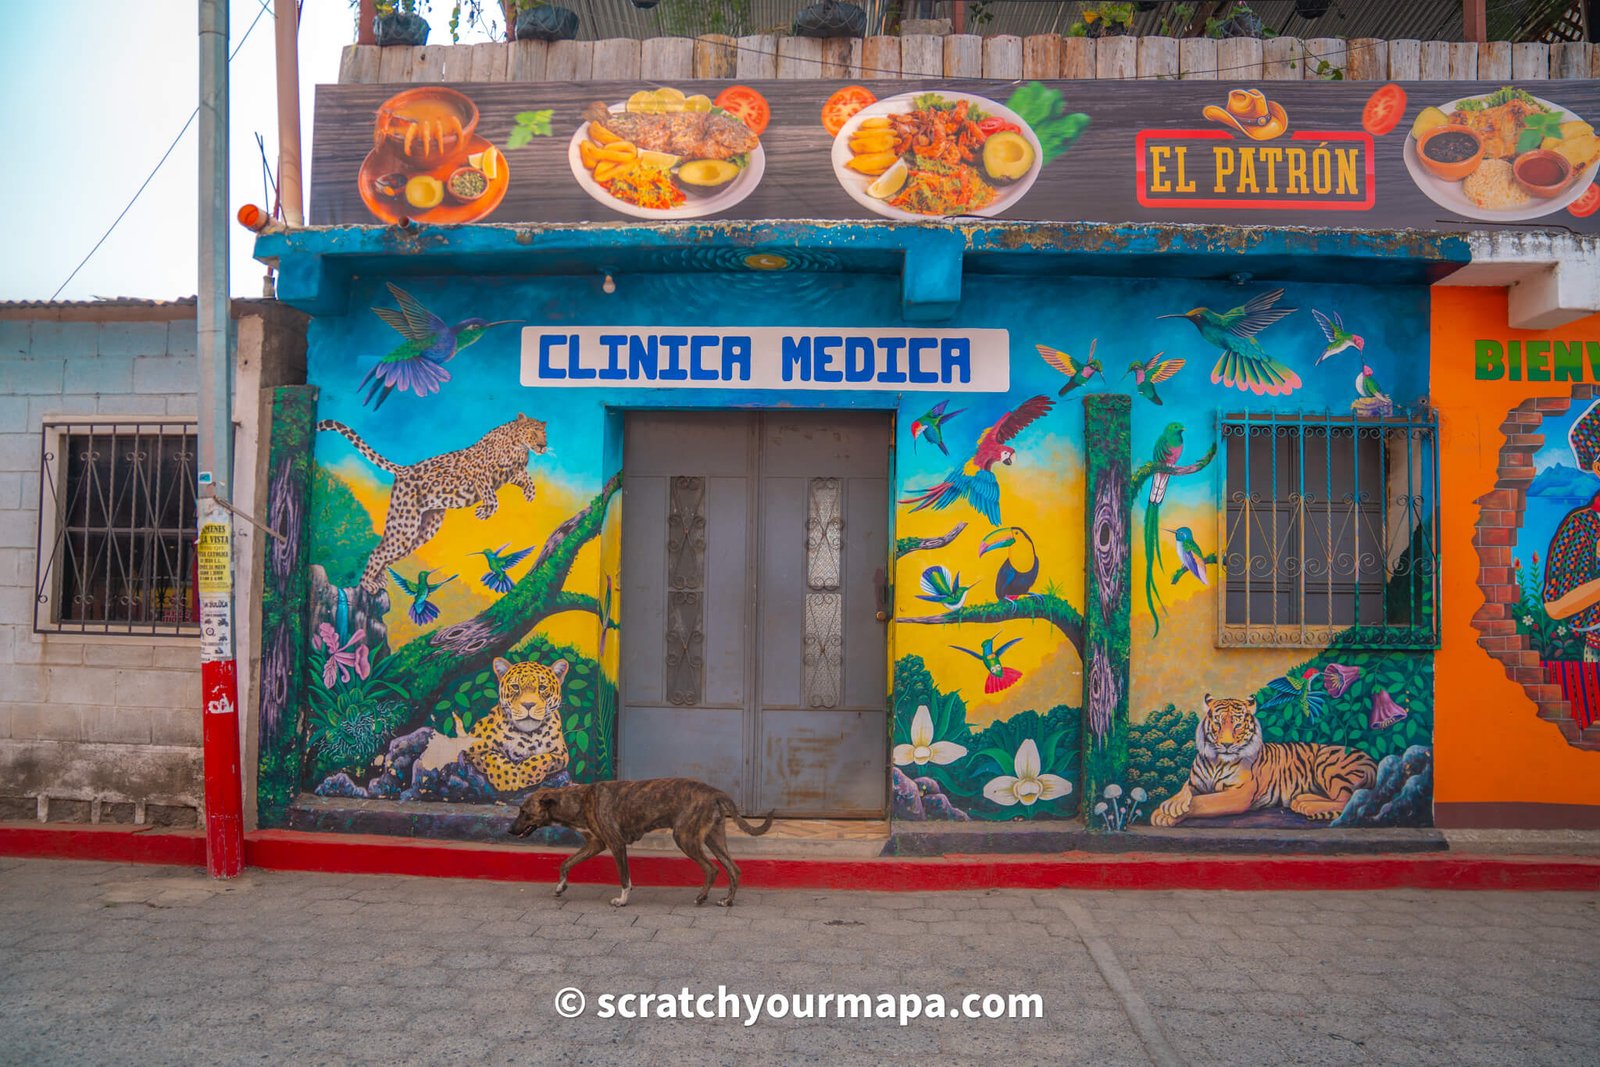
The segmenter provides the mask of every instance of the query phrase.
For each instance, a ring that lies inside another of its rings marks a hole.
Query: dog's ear
[[[537,797],[538,805],[547,812],[553,810],[559,802],[560,798],[555,792],[545,792]]]

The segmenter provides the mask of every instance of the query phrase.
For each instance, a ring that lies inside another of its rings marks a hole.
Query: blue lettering
[[[814,363],[813,370],[814,380],[820,382],[835,383],[843,381],[843,374],[838,370],[832,369],[835,349],[842,344],[842,337],[834,335],[823,335],[814,339]]]
[[[580,356],[581,352],[578,335],[569,335],[568,353],[569,377],[573,379],[592,379],[596,377],[596,371],[592,368],[585,368],[580,365]]]
[[[692,380],[717,380],[718,376],[717,372],[702,365],[702,355],[706,349],[716,344],[718,340],[717,336],[696,335],[690,339],[690,348],[691,354],[689,376]]]
[[[931,371],[921,370],[921,352],[936,348],[938,343],[936,339],[924,337],[914,337],[909,340],[908,351],[908,361],[911,382],[924,384],[935,383],[939,381],[938,375]]]
[[[722,377],[723,381],[734,381],[733,370],[736,365],[740,372],[738,381],[749,382],[751,374],[751,339],[747,336],[729,336],[723,340],[723,354]]]
[[[872,340],[864,337],[850,337],[845,339],[845,380],[851,382],[867,382],[872,379],[875,352]]]
[[[558,345],[566,344],[566,339],[563,335],[541,334],[539,344],[539,377],[543,380],[565,379],[566,374],[555,367],[551,360],[552,349]]]
[[[970,339],[965,337],[950,337],[944,339],[941,350],[941,367],[940,376],[943,384],[952,384],[952,370],[959,370],[959,383],[971,383],[971,364]]]
[[[633,335],[629,340],[629,378],[634,381],[642,378],[653,381],[657,379],[658,354],[656,337],[643,338]]]
[[[901,349],[905,347],[906,342],[904,338],[896,337],[883,337],[878,340],[879,347],[884,350],[887,358],[885,368],[877,377],[878,382],[893,383],[903,383],[907,381],[906,375],[898,368],[898,356]]]
[[[799,372],[799,381],[811,380],[811,338],[784,336],[782,343],[781,377],[784,382],[795,381],[797,367]]]
[[[661,371],[660,376],[661,380],[686,380],[688,376],[687,372],[680,364],[680,349],[688,343],[688,337],[684,335],[665,335],[660,338],[661,345],[666,349],[668,357],[667,367]]]
[[[627,378],[627,373],[620,364],[620,350],[627,342],[626,335],[600,335],[599,342],[607,348],[607,359],[606,366],[598,371],[598,375],[600,379],[617,380]]]

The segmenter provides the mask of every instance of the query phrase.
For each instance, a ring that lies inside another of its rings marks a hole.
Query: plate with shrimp
[[[1034,184],[1043,163],[1039,138],[1024,120],[1004,105],[976,95],[941,90],[893,96],[868,106],[851,117],[834,137],[832,164],[842,188],[858,203],[881,216],[901,220],[999,215],[1020,200]]]

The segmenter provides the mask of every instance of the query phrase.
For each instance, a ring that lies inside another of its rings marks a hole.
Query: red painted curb
[[[1195,856],[1160,854],[1065,853],[1048,855],[953,855],[935,858],[880,858],[849,860],[748,858],[740,860],[744,887],[882,891],[974,890],[991,888],[1258,891],[1396,889],[1566,891],[1600,892],[1600,857],[1492,856],[1445,853],[1338,856],[1283,855]],[[245,835],[246,866],[270,870],[460,878],[553,884],[567,851],[360,835],[313,834],[273,830]],[[204,834],[118,827],[46,827],[0,824],[0,856],[205,866]],[[634,854],[629,861],[637,886],[699,886],[703,878],[698,868],[682,857]],[[573,870],[576,884],[617,884],[610,857],[599,857]]]
[[[202,831],[174,831],[117,825],[105,826],[0,824],[0,855],[33,858],[69,859],[204,867],[206,863],[206,842]]]

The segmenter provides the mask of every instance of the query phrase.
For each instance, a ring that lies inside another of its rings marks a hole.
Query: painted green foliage
[[[311,558],[324,567],[330,584],[340,587],[354,586],[361,576],[361,569],[379,539],[370,516],[346,484],[320,467],[314,467],[312,474],[312,502],[318,521],[312,525]]]
[[[894,685],[896,707],[894,738],[897,769],[910,779],[930,778],[939,785],[956,809],[975,819],[994,821],[1072,817],[1078,809],[1080,711],[1060,704],[1042,714],[1034,710],[1022,711],[973,733],[967,721],[965,704],[958,692],[941,692],[921,657],[909,654],[896,661]],[[927,709],[932,738],[914,736],[921,708]],[[1036,794],[1032,783],[1041,781],[1050,786]],[[1037,755],[1038,769],[1031,768],[1029,750]]]

